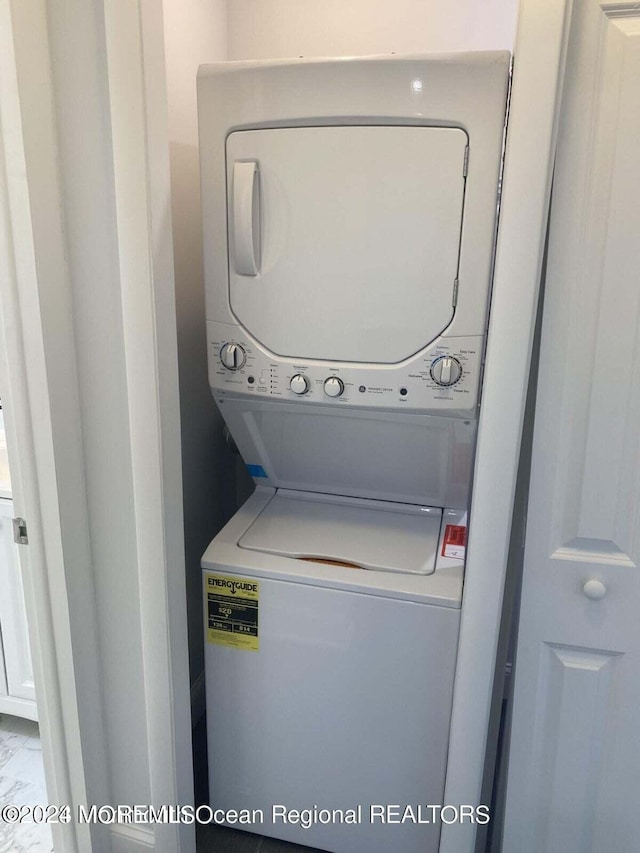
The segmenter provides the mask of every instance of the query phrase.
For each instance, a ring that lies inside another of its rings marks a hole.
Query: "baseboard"
[[[192,728],[195,728],[198,723],[204,715],[206,708],[205,679],[205,672],[202,670],[191,687],[191,716]]]
[[[111,849],[112,853],[152,853],[156,848],[154,832],[149,829],[143,829],[137,826],[118,824],[111,827]]]

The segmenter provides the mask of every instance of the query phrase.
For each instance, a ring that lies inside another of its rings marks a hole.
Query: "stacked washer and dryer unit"
[[[253,810],[248,830],[338,853],[427,853],[438,850],[440,823],[384,822],[374,807],[442,805],[462,594],[469,504],[487,323],[509,69],[509,54],[492,52],[420,57],[217,64],[201,67],[198,78],[209,376],[215,399],[257,488],[213,542],[203,557],[210,804],[222,810]],[[293,811],[310,809],[311,820],[297,822]]]

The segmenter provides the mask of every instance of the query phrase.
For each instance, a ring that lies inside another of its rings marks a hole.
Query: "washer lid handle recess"
[[[234,262],[236,274],[247,276],[255,276],[259,273],[260,255],[260,214],[259,191],[259,169],[257,161],[241,162],[235,161],[233,171],[233,226]]]

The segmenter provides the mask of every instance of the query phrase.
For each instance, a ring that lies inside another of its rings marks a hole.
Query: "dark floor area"
[[[198,828],[197,837],[197,853],[322,853],[314,848],[293,844],[259,835],[218,826],[203,826]]]
[[[197,853],[323,853],[315,848],[293,844],[259,835],[216,825],[205,825],[197,827]],[[204,716],[193,731],[195,801],[197,805],[208,803],[208,776],[206,742],[206,720]]]

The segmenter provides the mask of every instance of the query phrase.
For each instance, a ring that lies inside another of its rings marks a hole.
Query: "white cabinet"
[[[637,282],[640,265],[640,146],[640,9],[637,3],[576,0],[573,7],[552,206],[520,625],[519,630],[504,843],[504,853],[580,853],[640,850],[637,796],[640,785],[640,740],[637,735],[640,703],[640,572],[640,289]]]
[[[12,518],[14,514],[12,500],[4,498],[0,500],[0,628],[2,644],[0,658],[0,712],[37,720],[37,713],[23,588],[19,560],[18,547],[13,540]]]

